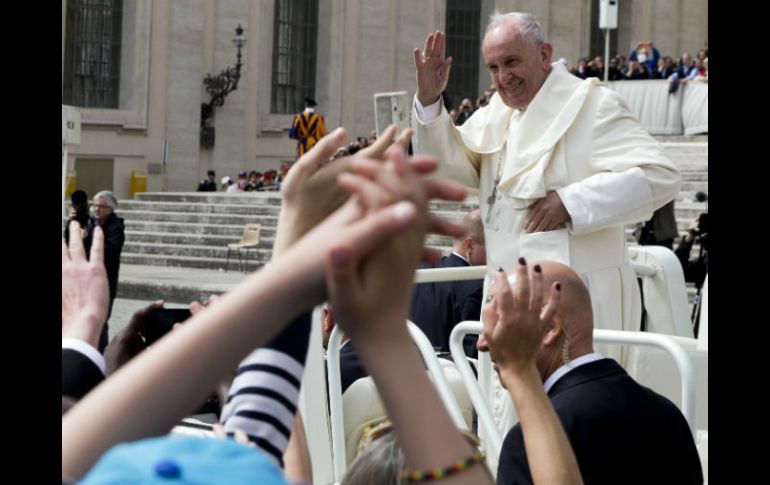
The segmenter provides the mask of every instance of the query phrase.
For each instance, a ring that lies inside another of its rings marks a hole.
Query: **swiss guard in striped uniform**
[[[325,127],[323,116],[315,112],[314,108],[317,104],[312,98],[305,98],[305,110],[295,116],[289,135],[290,138],[298,140],[297,151],[297,158],[300,157],[314,146],[318,140],[327,134]]]

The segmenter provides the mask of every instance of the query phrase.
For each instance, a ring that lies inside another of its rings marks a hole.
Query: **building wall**
[[[104,180],[104,188],[112,188],[120,199],[129,197],[131,171],[159,171],[147,175],[148,190],[193,191],[208,169],[215,169],[219,178],[227,174],[234,178],[239,170],[267,170],[294,159],[296,143],[287,136],[293,115],[269,113],[272,71],[274,0],[128,0],[124,2],[123,42],[120,107],[116,110],[82,109],[81,145],[69,149],[71,168],[75,159],[113,160],[113,180]],[[375,127],[373,93],[406,90],[411,98],[415,91],[413,49],[422,46],[428,33],[445,27],[445,0],[319,0],[316,100],[330,130],[339,125],[347,127],[350,136],[366,135]],[[677,56],[686,50],[694,55],[708,37],[708,0],[620,0],[618,39],[619,50],[626,54],[639,41],[652,40],[662,53]],[[564,57],[572,62],[589,53],[592,9],[590,0],[481,0],[482,30],[493,10],[532,12],[541,22],[548,38],[554,45],[554,58]],[[222,69],[235,65],[234,29],[240,22],[248,40],[242,51],[244,64],[238,89],[228,95],[223,106],[215,109],[216,144],[208,150],[199,146],[200,104],[209,99],[202,81],[207,73],[218,74]],[[480,56],[480,92],[490,86],[489,76]],[[62,28],[65,29],[66,0],[62,0]],[[165,143],[167,158],[163,166]]]

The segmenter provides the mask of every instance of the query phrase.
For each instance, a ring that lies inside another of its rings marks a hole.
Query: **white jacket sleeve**
[[[675,165],[665,153],[663,147],[644,130],[617,94],[607,88],[599,88],[604,91],[598,105],[591,135],[591,154],[590,165],[595,174],[575,183],[565,186],[557,191],[571,217],[571,231],[577,236],[614,226],[651,219],[653,211],[674,199],[681,186],[681,177]]]
[[[479,184],[479,175],[481,156],[467,149],[450,117],[441,103],[439,115],[427,122],[423,122],[417,110],[416,97],[413,109],[412,124],[415,131],[412,142],[414,153],[432,155],[439,160],[439,169],[432,175],[437,178],[454,180],[469,189],[470,193],[477,193]],[[424,107],[424,111],[430,110],[434,106]]]

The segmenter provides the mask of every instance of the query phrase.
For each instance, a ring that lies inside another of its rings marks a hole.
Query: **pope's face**
[[[526,108],[542,86],[551,68],[552,46],[546,42],[537,47],[521,36],[517,26],[511,23],[507,23],[496,27],[486,34],[482,46],[482,51],[485,62],[490,71],[491,78],[502,100],[506,105],[515,109],[522,109]]]

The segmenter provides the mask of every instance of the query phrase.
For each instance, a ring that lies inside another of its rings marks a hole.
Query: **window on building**
[[[62,103],[75,106],[91,108],[119,108],[119,96],[122,8],[122,0],[68,0],[66,8],[65,50]]]
[[[317,49],[318,11],[318,0],[276,0],[275,5],[271,113],[294,113],[303,110],[305,97],[315,98],[315,84]]]
[[[480,42],[480,20],[481,0],[447,0],[446,7],[446,55],[453,57],[451,72],[445,93],[450,107],[458,107],[463,98],[470,98],[474,103],[478,93]]]

